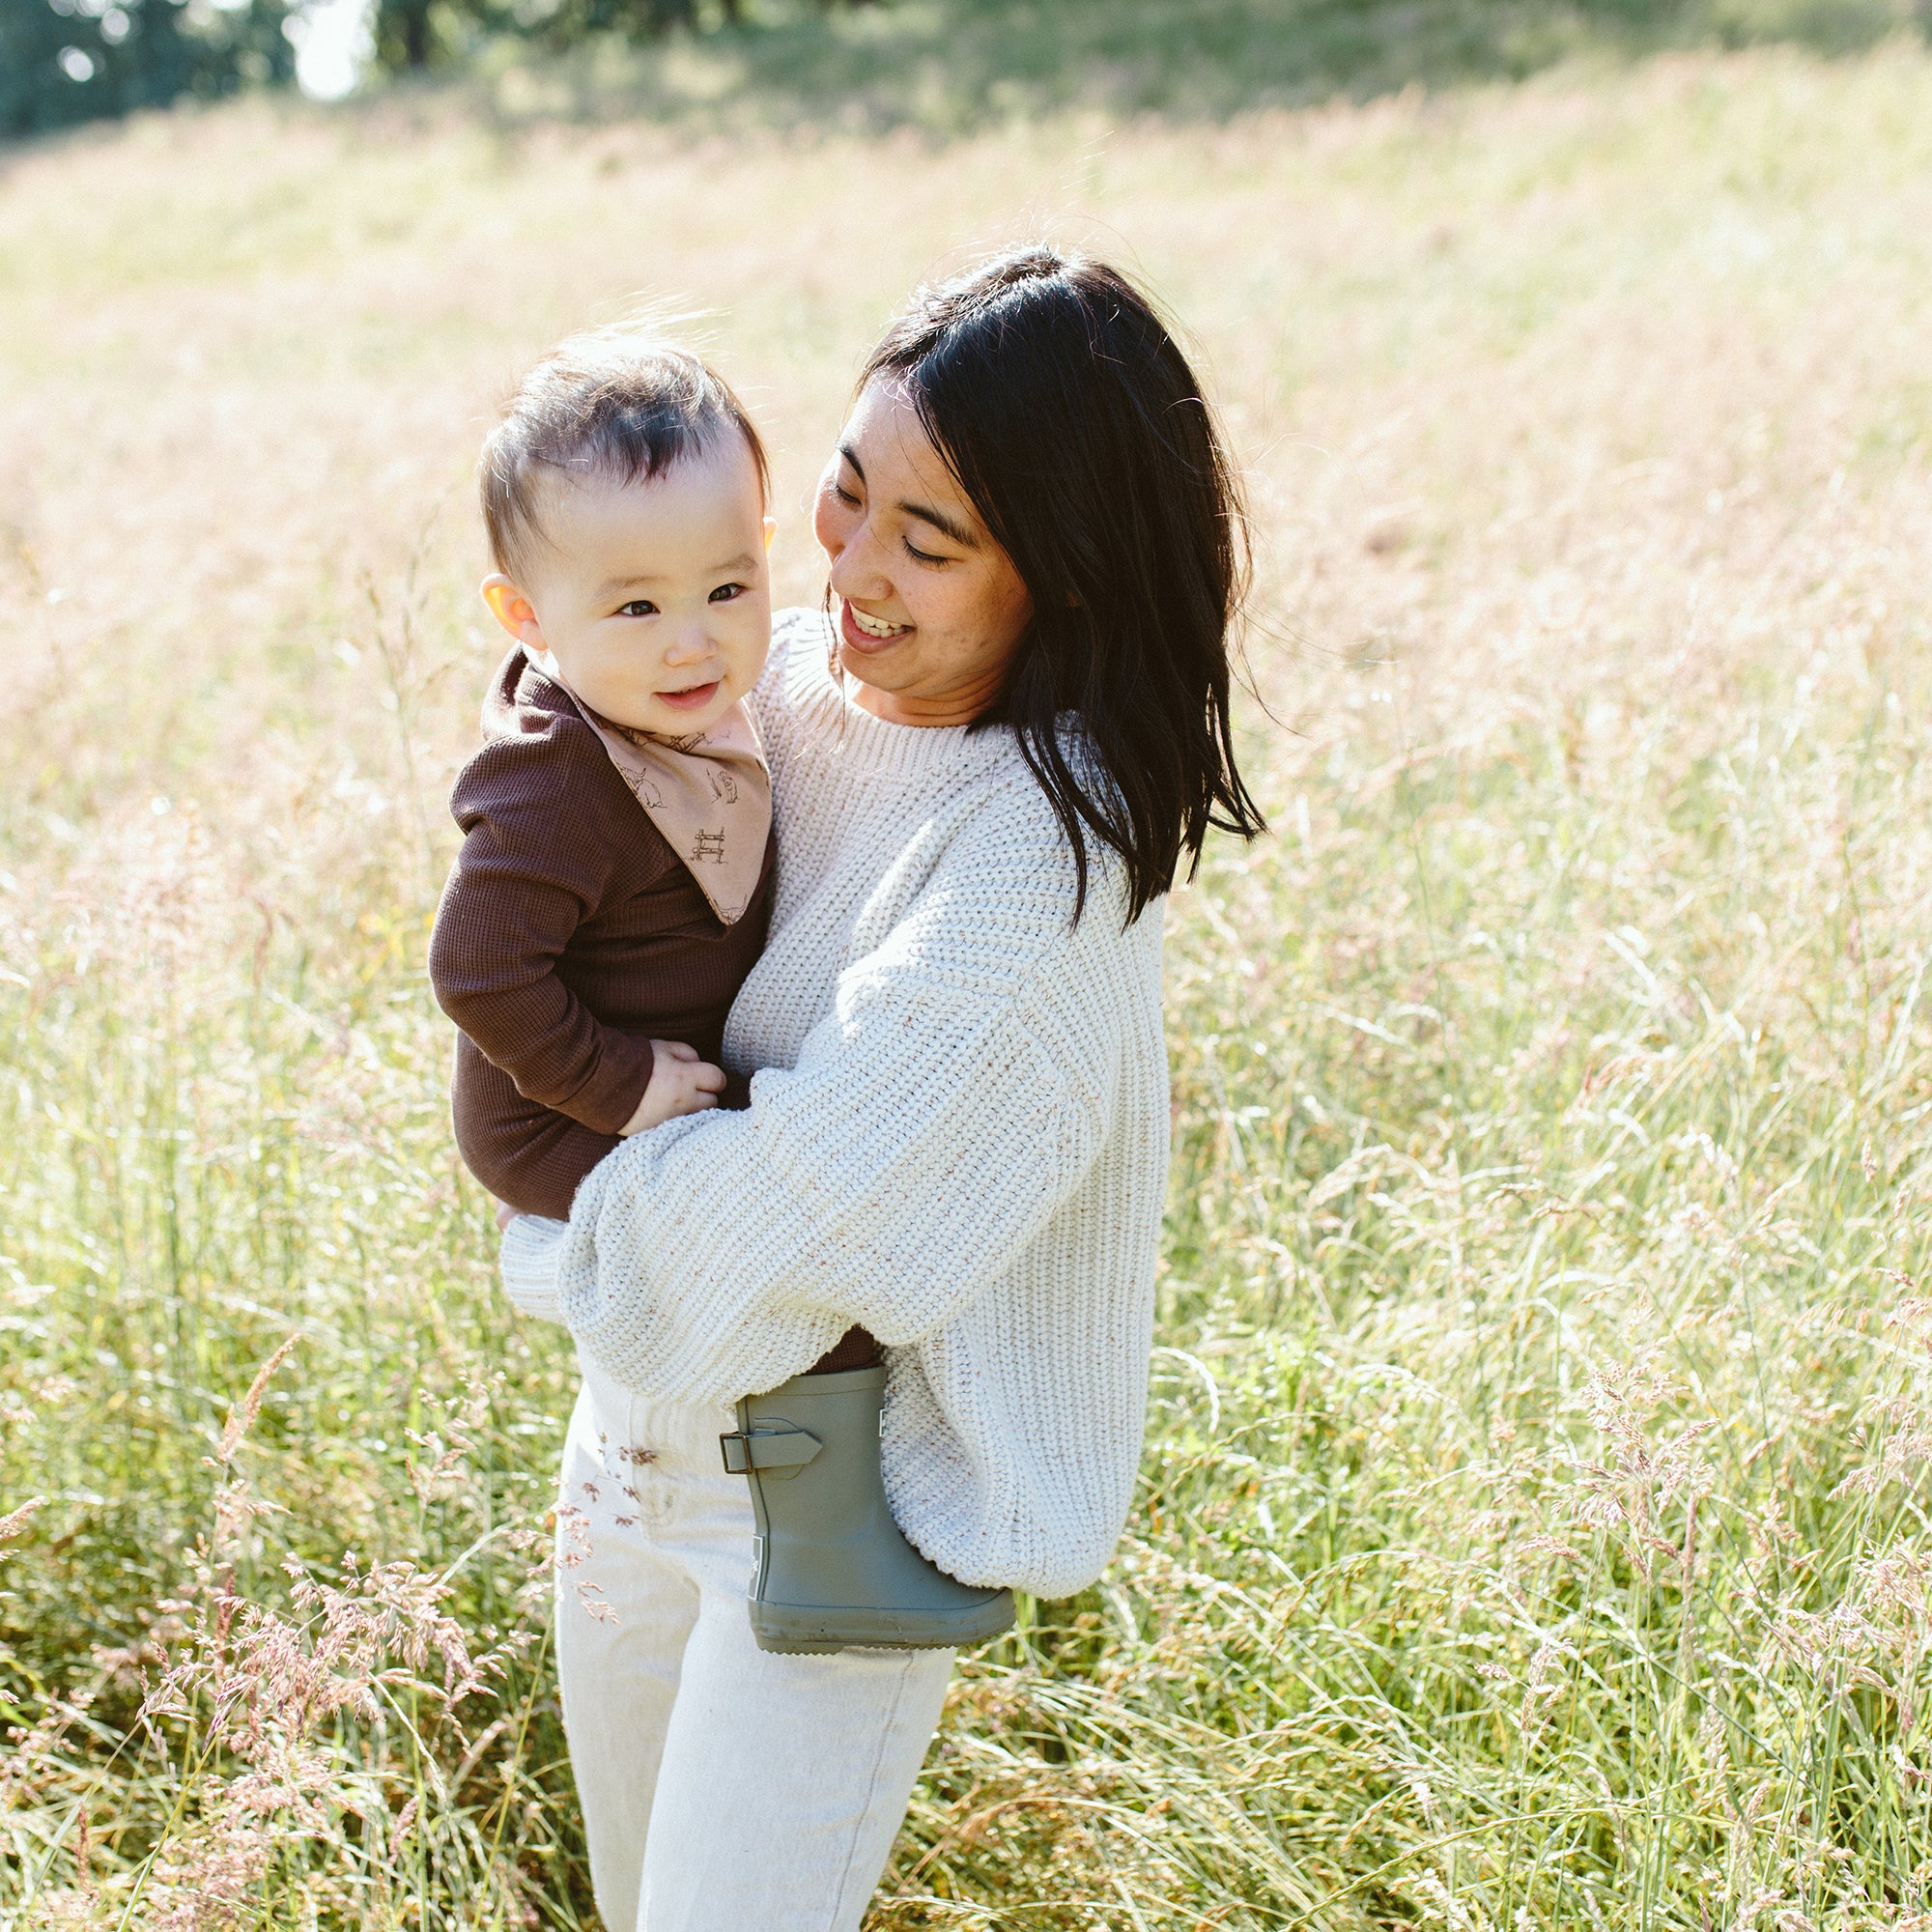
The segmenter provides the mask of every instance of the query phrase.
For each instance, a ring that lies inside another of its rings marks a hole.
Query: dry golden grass
[[[1169,914],[1179,1143],[1146,1490],[1117,1568],[966,1672],[876,1915],[878,1926],[1925,1927],[1928,1832],[1925,1220],[1932,1057],[1926,559],[1932,555],[1932,60],[1901,44],[1840,66],[1769,53],[1191,128],[1068,118],[955,140],[478,128],[452,100],[399,99],[331,115],[242,103],[14,152],[0,163],[0,582],[15,623],[0,738],[0,1513],[38,1498],[0,1575],[0,1695],[22,1729],[1,1778],[0,1922],[467,1927],[590,1922],[529,1567],[570,1378],[565,1349],[499,1306],[483,1207],[446,1145],[442,1033],[420,980],[427,918],[453,838],[440,807],[487,667],[469,466],[497,395],[551,338],[641,299],[696,310],[775,445],[782,590],[816,594],[804,502],[863,348],[915,278],[980,245],[1045,229],[1141,271],[1189,324],[1251,476],[1263,574],[1249,741],[1278,830],[1250,855],[1223,849]]]

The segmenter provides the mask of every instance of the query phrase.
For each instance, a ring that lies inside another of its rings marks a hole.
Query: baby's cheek
[[[732,672],[748,686],[755,681],[769,655],[770,643],[770,621],[768,611],[753,615],[732,640],[727,653]]]

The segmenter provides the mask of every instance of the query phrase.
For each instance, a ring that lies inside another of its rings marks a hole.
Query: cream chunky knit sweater
[[[1123,931],[1121,869],[1102,859],[1076,927],[1071,854],[1009,730],[897,727],[850,705],[828,672],[826,620],[805,611],[783,613],[754,704],[773,770],[781,865],[769,946],[737,997],[724,1037],[726,1064],[755,1073],[749,1111],[691,1116],[627,1141],[584,1180],[560,1243],[519,1221],[505,1249],[506,1280],[522,1305],[554,1304],[584,1349],[620,1383],[659,1399],[727,1402],[803,1372],[856,1321],[889,1350],[883,1465],[893,1511],[914,1545],[961,1580],[1062,1597],[1087,1584],[1109,1559],[1128,1509],[1143,1431],[1156,1247],[1167,1168],[1168,1096],[1160,1009],[1160,902]]]

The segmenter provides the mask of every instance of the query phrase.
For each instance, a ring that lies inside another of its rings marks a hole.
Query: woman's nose
[[[876,600],[891,595],[890,580],[883,571],[881,553],[867,523],[849,533],[840,548],[831,554],[829,579],[833,589],[838,596]]]

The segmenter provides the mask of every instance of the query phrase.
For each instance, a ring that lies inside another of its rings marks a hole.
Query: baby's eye
[[[617,613],[628,617],[642,617],[657,613],[658,608],[648,600],[635,599],[621,606]]]
[[[745,593],[747,586],[739,582],[729,582],[717,587],[710,593],[708,601],[714,604],[720,604],[734,600]]]

